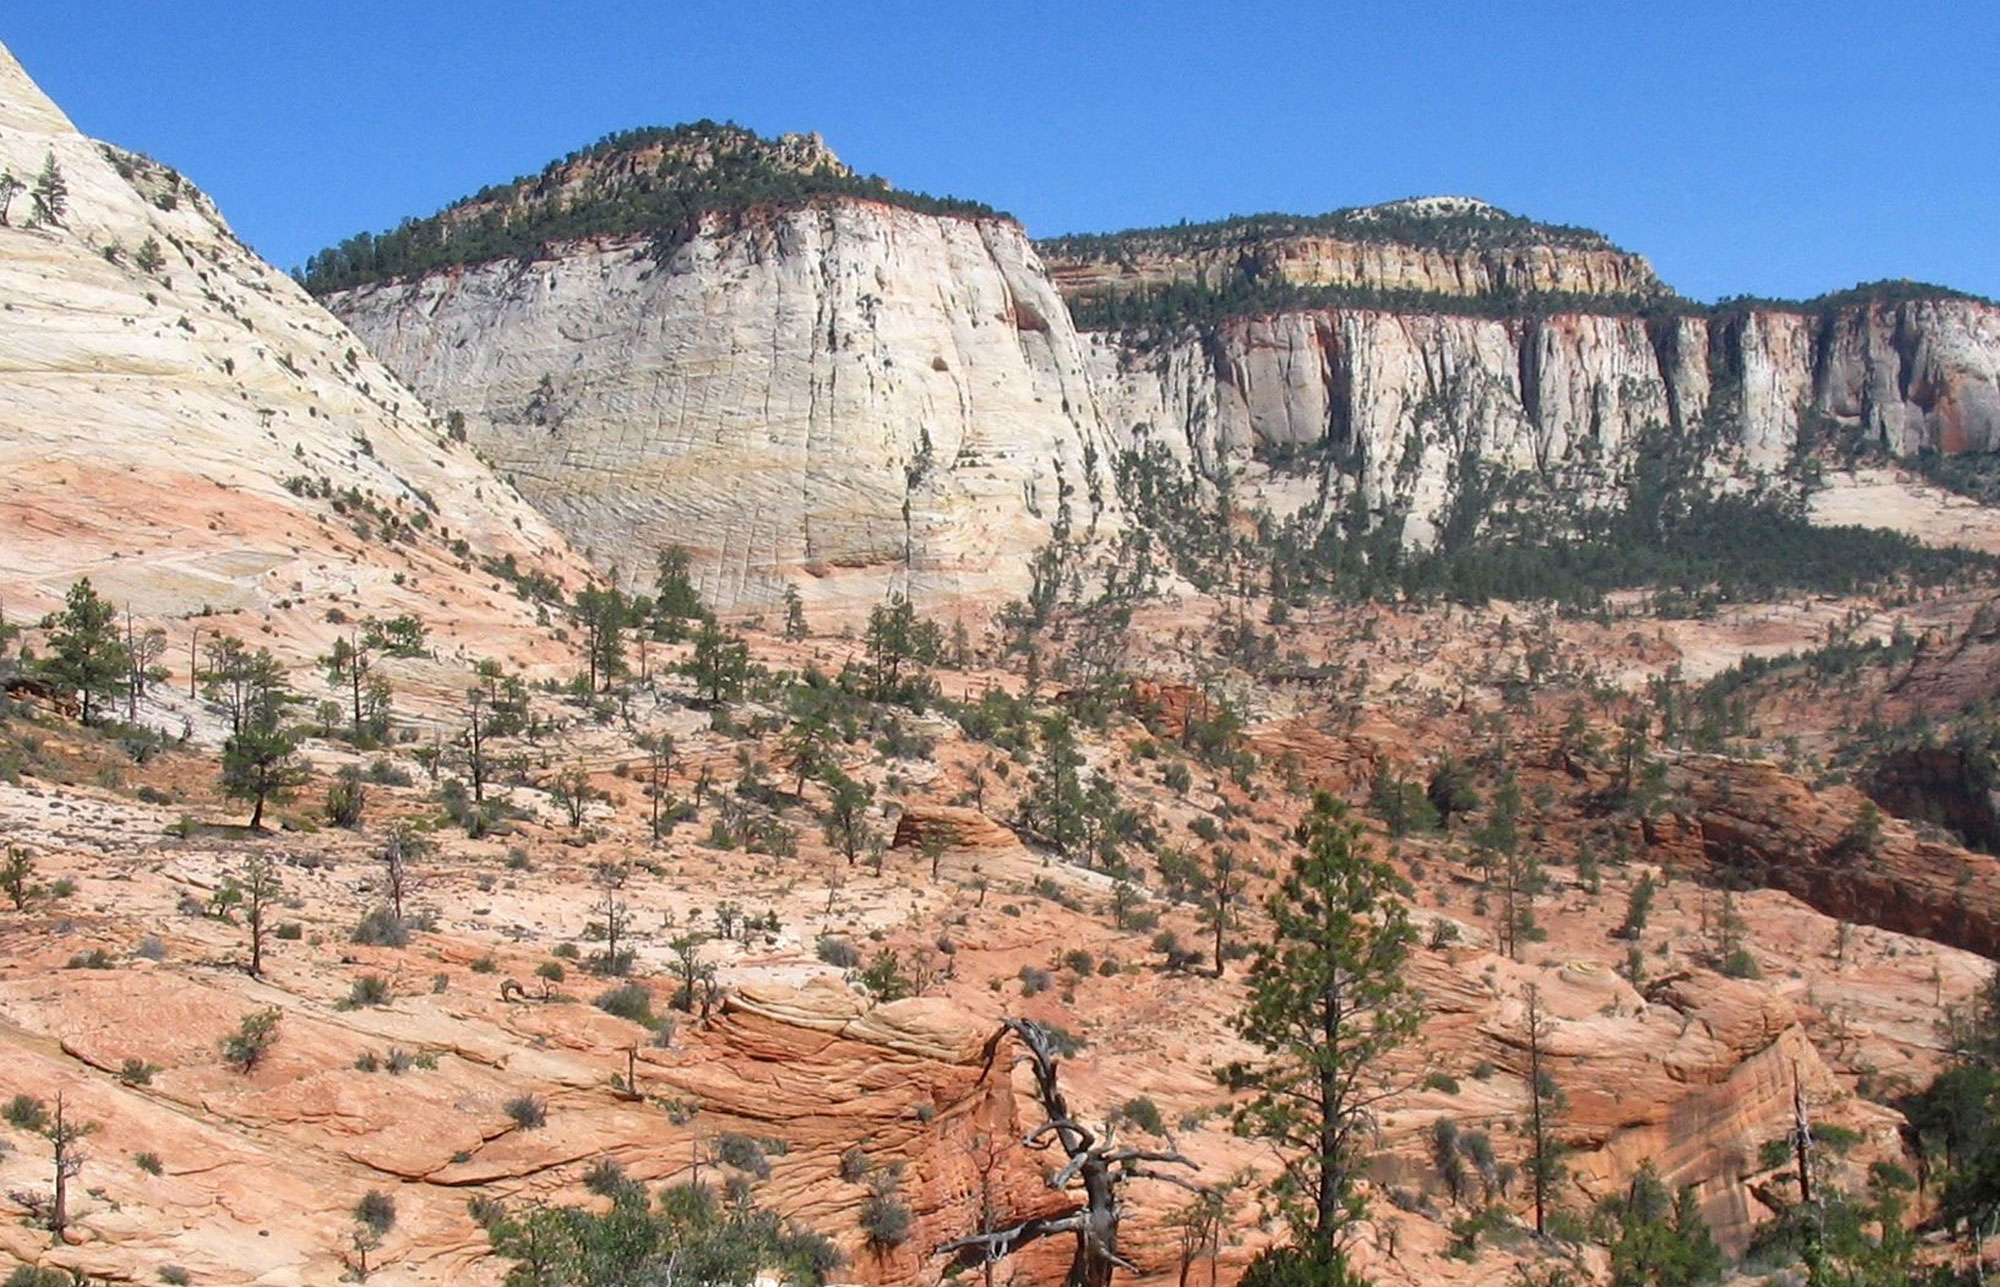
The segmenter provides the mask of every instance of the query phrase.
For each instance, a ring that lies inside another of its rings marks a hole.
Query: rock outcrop
[[[440,412],[462,412],[479,448],[600,565],[649,584],[656,552],[676,543],[693,552],[704,596],[724,610],[772,607],[787,582],[799,584],[809,608],[864,610],[895,588],[929,604],[1020,596],[1028,587],[1027,561],[1066,511],[1077,531],[1111,519],[1110,456],[1069,314],[1020,228],[1007,220],[934,215],[865,200],[821,197],[802,208],[704,216],[699,231],[662,260],[645,238],[570,244],[552,257],[489,263],[338,294],[330,305]]]

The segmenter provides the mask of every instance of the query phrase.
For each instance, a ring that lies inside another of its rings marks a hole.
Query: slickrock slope
[[[0,50],[0,167],[31,184],[51,156],[69,190],[61,224],[30,227],[29,194],[15,195],[0,242],[0,597],[15,620],[52,607],[78,574],[142,617],[243,609],[280,623],[284,637],[309,633],[336,599],[384,616],[413,611],[460,641],[525,635],[533,616],[511,592],[495,593],[469,560],[506,557],[574,582],[584,571],[559,534],[460,444],[451,442],[421,403],[301,289],[238,242],[208,199],[169,169],[82,137],[5,50]]]
[[[1018,226],[1006,220],[940,216],[852,198],[821,198],[804,207],[702,217],[698,231],[661,263],[638,237],[567,245],[557,257],[489,263],[341,293],[329,304],[438,410],[463,412],[474,443],[599,566],[648,578],[658,550],[679,543],[695,554],[703,594],[723,610],[767,608],[795,581],[812,607],[864,610],[893,587],[933,605],[971,597],[990,605],[1028,589],[1027,561],[1066,509],[1079,532],[1110,513],[1109,455],[1068,313]]]

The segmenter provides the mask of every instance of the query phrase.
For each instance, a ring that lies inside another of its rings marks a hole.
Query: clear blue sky
[[[0,36],[84,130],[175,164],[214,196],[242,235],[284,268],[351,232],[381,227],[527,170],[614,129],[713,116],[769,132],[817,129],[849,163],[911,188],[975,198],[1017,214],[1037,236],[1274,210],[1308,212],[1423,193],[1472,194],[1535,217],[1596,227],[1645,255],[1684,293],[1805,295],[1875,277],[1914,276],[2000,297],[2000,3],[1684,0],[1675,3],[1391,0],[1365,4],[877,2],[530,3],[526,0],[106,0],[12,0],[0,16]]]

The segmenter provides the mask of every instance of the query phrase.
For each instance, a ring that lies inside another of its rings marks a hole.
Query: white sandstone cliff
[[[480,450],[577,544],[630,585],[649,585],[656,552],[676,543],[691,550],[708,601],[726,611],[771,607],[787,581],[799,583],[808,605],[852,613],[898,589],[927,604],[1006,599],[1027,589],[1026,560],[1047,541],[1065,503],[1077,533],[1114,522],[1109,453],[1069,314],[1021,230],[1012,221],[929,215],[860,199],[824,198],[802,208],[704,219],[697,233],[659,263],[641,238],[565,244],[553,257],[495,262],[341,293],[329,304],[440,412],[461,411]]]

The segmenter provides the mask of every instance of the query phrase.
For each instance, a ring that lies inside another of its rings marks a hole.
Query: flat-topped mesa
[[[1468,197],[1423,197],[1312,216],[1256,215],[1206,223],[1047,239],[1038,246],[1055,280],[1087,329],[1117,322],[1106,306],[1116,297],[1157,292],[1176,285],[1227,295],[1279,290],[1337,292],[1359,299],[1369,294],[1479,298],[1509,296],[1597,297],[1629,303],[1672,297],[1646,260],[1588,229],[1540,223]]]

